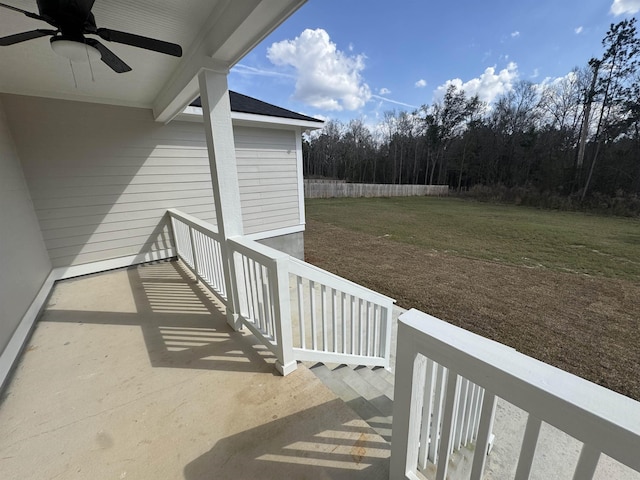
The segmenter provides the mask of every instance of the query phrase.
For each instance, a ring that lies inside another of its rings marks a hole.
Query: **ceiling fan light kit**
[[[86,62],[101,60],[102,56],[98,49],[83,42],[67,39],[61,36],[57,36],[50,39],[52,50],[57,54],[74,62],[88,63]]]
[[[6,36],[0,38],[0,46],[8,46],[46,36],[50,36],[51,47],[55,53],[68,59],[72,62],[90,62],[94,60],[100,60],[117,73],[132,71],[130,67],[112,51],[95,38],[85,37],[85,35],[92,35],[108,42],[119,43],[177,57],[182,57],[182,48],[176,44],[138,35],[111,29],[97,27],[94,16],[91,11],[95,0],[37,0],[38,14],[30,12],[14,6],[0,3],[0,7],[21,13],[30,18],[46,22],[56,30],[44,29],[39,29]]]

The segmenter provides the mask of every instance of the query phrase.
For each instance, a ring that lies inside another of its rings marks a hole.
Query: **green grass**
[[[453,198],[409,197],[402,198],[316,199],[306,201],[307,216],[311,219],[378,236],[386,236],[392,240],[458,256],[488,260],[509,264],[520,265],[640,281],[640,220],[633,219],[534,209],[520,206],[487,204]]]

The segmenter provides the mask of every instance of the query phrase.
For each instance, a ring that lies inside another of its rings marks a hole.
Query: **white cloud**
[[[365,55],[350,55],[337,49],[336,44],[331,41],[327,32],[322,29],[311,30],[307,29],[294,39],[274,43],[267,49],[267,57],[276,66],[292,66],[296,71],[296,83],[294,99],[323,110],[355,110],[362,107],[371,97],[370,87],[363,81],[361,74],[365,67]]]
[[[416,88],[423,88],[427,86],[427,84],[426,80],[422,79],[421,79],[417,81],[416,80],[415,84],[414,84]]]
[[[520,36],[520,32],[519,31],[515,31],[510,34],[512,38],[516,38]]]
[[[384,87],[380,89],[378,93],[380,94],[378,95],[387,95],[391,93],[392,92],[388,89]]]
[[[640,0],[614,0],[609,11],[616,16],[624,14],[634,14],[640,10]]]
[[[578,35],[582,33],[583,31],[583,26],[580,26],[574,29],[575,34],[579,34]]]
[[[468,97],[476,95],[483,101],[489,103],[493,102],[496,98],[512,89],[519,76],[517,64],[511,61],[507,67],[496,73],[496,67],[488,67],[480,76],[465,82],[458,78],[449,80],[435,90],[434,96],[438,98],[442,98],[448,87],[452,85],[459,89],[464,90]]]
[[[538,68],[534,68],[534,70],[531,76],[532,79],[534,79],[538,77],[539,75],[539,70]]]

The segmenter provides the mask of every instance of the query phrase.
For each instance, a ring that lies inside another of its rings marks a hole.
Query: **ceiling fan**
[[[28,17],[46,22],[56,29],[37,29],[0,38],[0,46],[7,46],[49,35],[52,49],[57,53],[73,61],[83,61],[100,59],[113,70],[118,73],[132,71],[130,67],[110,50],[96,39],[84,37],[87,35],[95,35],[104,40],[128,45],[178,57],[182,56],[182,50],[179,45],[138,35],[110,29],[97,27],[94,16],[91,11],[95,0],[37,0],[38,14],[26,11],[0,2],[1,7],[22,13]]]

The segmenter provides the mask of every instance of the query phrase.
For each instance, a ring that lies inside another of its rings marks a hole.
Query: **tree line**
[[[319,135],[306,137],[303,143],[305,176],[343,179],[351,182],[427,184],[446,184],[458,191],[483,188],[522,189],[583,200],[595,197],[637,196],[640,192],[640,40],[637,35],[635,18],[612,24],[602,41],[603,51],[601,58],[592,58],[587,65],[575,69],[563,78],[537,84],[522,80],[490,106],[452,85],[448,86],[443,98],[412,112],[386,112],[380,125],[373,131],[359,118],[348,123],[329,121]]]

